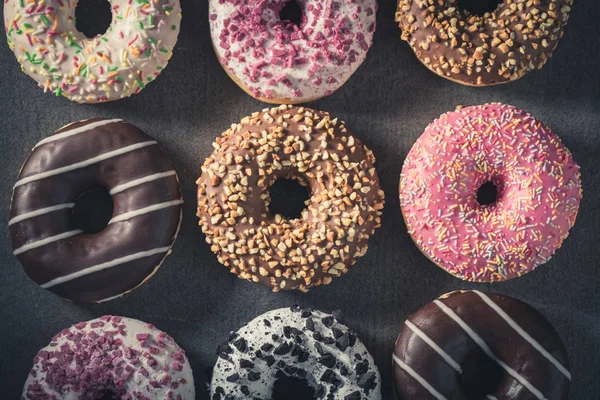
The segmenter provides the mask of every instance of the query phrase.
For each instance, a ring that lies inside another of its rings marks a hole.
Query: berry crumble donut
[[[272,399],[275,381],[286,376],[305,380],[308,385],[315,390],[314,399],[333,400],[381,400],[381,379],[377,368],[369,352],[355,334],[333,316],[314,310],[295,306],[271,311],[256,318],[231,336],[218,350],[219,357],[214,368],[211,389],[212,400]]]
[[[494,11],[480,15],[473,15],[460,7],[461,0],[398,0],[396,19],[402,30],[402,39],[408,42],[421,62],[438,75],[458,83],[471,86],[486,86],[509,82],[520,78],[534,69],[541,69],[554,52],[568,20],[573,0],[546,0],[542,1],[522,0],[503,0]]]
[[[464,280],[480,282],[493,282],[519,277],[547,261],[561,245],[575,222],[582,194],[579,168],[568,150],[551,130],[532,116],[511,106],[499,104],[487,104],[457,110],[443,115],[427,127],[410,151],[404,163],[400,181],[400,201],[403,215],[410,234],[419,248],[429,259],[448,272]],[[487,192],[493,195],[486,200],[483,195]]]
[[[231,78],[247,93],[262,101],[278,104],[283,103],[292,104],[312,101],[330,94],[345,83],[365,59],[372,42],[376,24],[375,15],[377,8],[376,0],[361,0],[351,1],[297,0],[302,12],[302,21],[297,25],[286,19],[281,21],[280,12],[289,0],[209,0],[209,14],[212,42],[220,63]]]
[[[374,166],[375,159],[372,152],[349,131],[344,123],[324,112],[284,105],[254,113],[235,124],[215,141],[214,150],[202,167],[202,174],[198,181],[198,216],[207,241],[222,263],[240,278],[263,284],[277,291],[284,289],[297,289],[303,291],[322,284],[329,284],[333,278],[344,274],[367,250],[369,238],[380,225],[384,198]],[[269,188],[279,179],[295,179],[308,188],[311,194],[306,207],[299,218],[287,219],[269,210],[270,197]]]
[[[131,291],[152,277],[170,252],[179,230],[183,202],[177,176],[172,164],[155,141],[135,127],[119,119],[93,119],[69,124],[38,143],[23,165],[13,189],[9,223],[13,252],[29,277],[41,286],[66,299],[77,301],[108,301]],[[78,200],[87,193],[99,189],[111,199],[113,207],[112,218],[99,227],[101,231],[91,231],[74,216]]]
[[[529,305],[507,296],[476,291],[455,291],[444,295],[419,310],[407,319],[396,342],[393,356],[393,371],[395,391],[398,399],[442,400],[510,399],[515,400],[567,400],[571,379],[566,351],[557,333],[545,317]]]
[[[172,338],[152,325],[133,319],[115,316],[104,316],[100,318],[76,324],[58,333],[49,344],[34,357],[34,365],[28,376],[21,399],[62,399],[66,400],[107,398],[106,394],[122,400],[145,399],[168,400],[194,400],[195,396],[194,382],[191,368],[185,353]]]
[[[79,103],[94,103],[116,100],[136,94],[156,78],[167,65],[178,37],[181,15],[180,0],[109,0],[112,14],[112,23],[105,33],[89,39],[75,27],[75,10],[78,4],[78,0],[5,0],[4,5],[4,23],[9,46],[13,51],[24,72],[34,79],[43,90]]]

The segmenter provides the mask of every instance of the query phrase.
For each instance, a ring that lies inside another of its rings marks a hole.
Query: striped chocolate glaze
[[[476,291],[458,291],[449,293],[428,304],[407,319],[396,342],[393,357],[395,390],[399,399],[433,399],[442,400],[467,399],[474,398],[462,379],[463,367],[474,359],[486,358],[498,366],[503,375],[502,381],[497,389],[485,397],[489,400],[506,398],[515,399],[567,399],[571,379],[565,348],[553,327],[540,313],[527,304],[506,296]]]
[[[28,276],[42,286],[67,299],[78,301],[99,301],[120,295],[137,287],[153,274],[169,252],[174,241],[180,224],[182,199],[178,180],[172,164],[155,141],[135,127],[120,120],[104,120],[94,119],[69,124],[37,144],[24,164],[14,187],[9,220],[13,250]],[[73,206],[78,197],[87,191],[101,187],[111,194],[114,206],[111,222],[104,230],[96,234],[86,234],[77,230],[72,217]]]

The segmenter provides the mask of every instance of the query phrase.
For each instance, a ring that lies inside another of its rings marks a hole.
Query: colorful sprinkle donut
[[[215,149],[202,168],[202,174],[198,181],[198,215],[208,243],[220,262],[241,278],[271,287],[274,291],[296,289],[303,291],[322,284],[329,284],[333,279],[345,273],[367,251],[369,238],[380,225],[384,198],[374,166],[375,159],[372,152],[347,129],[344,122],[333,119],[326,112],[283,105],[252,114],[233,125],[214,144]],[[287,219],[269,210],[269,187],[280,178],[297,180],[311,191],[311,196],[300,218]]]
[[[4,6],[4,20],[8,42],[24,72],[34,79],[45,92],[51,92],[58,96],[64,96],[77,103],[94,103],[116,100],[136,94],[158,76],[169,60],[178,37],[181,13],[179,0],[111,0],[112,23],[105,34],[90,39],[76,29],[74,16],[78,0],[6,0]]]
[[[543,1],[521,0],[503,0],[495,11],[480,16],[461,9],[459,0],[399,0],[396,15],[396,19],[402,30],[402,39],[408,42],[421,62],[431,70],[440,76],[458,83],[471,86],[485,86],[509,82],[520,78],[534,69],[541,69],[555,50],[568,20],[573,0],[547,0]]]
[[[422,308],[407,319],[396,342],[393,357],[395,391],[398,399],[424,399],[447,400],[480,399],[497,400],[501,399],[522,400],[567,400],[571,379],[566,351],[557,333],[545,317],[532,307],[518,300],[506,296],[476,291],[456,291],[444,295]]]
[[[307,0],[297,0],[304,13],[299,27],[288,20],[281,20],[279,14],[288,0],[209,0],[209,16],[213,46],[221,64],[228,74],[242,89],[255,98],[270,103],[282,103],[291,104],[312,101],[330,94],[343,85],[365,59],[372,42],[376,24],[375,15],[377,8],[376,0],[339,1]]]
[[[404,163],[400,181],[400,202],[409,233],[422,252],[444,270],[464,280],[482,282],[494,282],[521,276],[547,261],[561,245],[575,222],[582,194],[579,168],[568,150],[551,130],[532,116],[511,106],[499,104],[488,104],[461,109],[445,114],[429,125],[410,151]],[[477,196],[479,188],[490,181],[496,188],[496,199],[492,204],[480,205]]]
[[[122,400],[147,399],[166,400],[192,400],[196,397],[192,371],[184,350],[179,347],[172,338],[152,325],[133,319],[108,315],[90,321],[78,323],[58,333],[46,347],[40,350],[34,358],[34,365],[28,376],[21,399],[61,399],[65,400],[88,399],[99,399],[108,393]]]
[[[9,222],[13,251],[29,277],[41,286],[64,298],[76,301],[106,301],[122,295],[141,285],[153,275],[171,250],[180,226],[182,200],[178,180],[172,164],[155,141],[133,126],[120,120],[86,120],[67,125],[37,144],[23,166],[13,190]],[[76,223],[73,212],[77,200],[83,193],[104,187],[113,200],[113,214],[107,226],[100,233],[86,233]]]
[[[367,349],[355,334],[333,316],[314,310],[295,306],[271,311],[256,318],[231,336],[218,350],[219,357],[213,371],[211,390],[212,400],[272,399],[275,382],[279,377],[286,376],[302,379],[315,390],[314,399],[343,400],[381,400],[381,379],[377,368]]]

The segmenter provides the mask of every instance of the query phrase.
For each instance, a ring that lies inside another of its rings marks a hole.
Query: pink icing
[[[582,193],[579,169],[568,150],[551,130],[532,116],[511,106],[499,104],[487,104],[462,109],[445,114],[428,126],[409,152],[404,164],[400,181],[400,202],[410,235],[419,247],[430,259],[448,272],[464,280],[491,282],[509,279],[523,275],[548,260],[561,245],[575,221]],[[476,198],[478,187],[489,181],[494,182],[498,192],[496,203],[481,206]]]
[[[75,399],[101,398],[107,390],[121,399],[194,399],[193,384],[183,388],[191,377],[191,371],[183,350],[179,348],[172,338],[151,325],[147,325],[135,320],[114,316],[105,316],[95,320],[79,323],[58,333],[47,347],[39,351],[34,360],[34,366],[31,371],[23,393],[23,399],[50,399],[54,398]]]
[[[210,0],[209,15],[213,43],[221,62],[227,70],[239,79],[255,97],[290,99],[300,101],[321,97],[332,92],[342,85],[363,61],[372,42],[375,23],[376,0],[351,0],[345,1],[301,0],[297,1],[304,11],[301,26],[279,19],[279,12],[284,6],[287,0]]]

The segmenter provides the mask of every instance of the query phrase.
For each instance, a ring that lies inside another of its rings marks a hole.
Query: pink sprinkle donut
[[[23,391],[22,399],[60,399],[67,400],[104,398],[103,395],[110,394],[122,400],[145,399],[168,400],[194,400],[195,392],[192,371],[185,353],[172,338],[152,325],[133,319],[108,315],[90,321],[78,323],[58,333],[47,346],[38,352],[34,359],[34,366],[30,372]]]
[[[500,104],[487,104],[457,110],[443,115],[427,127],[410,151],[404,163],[400,181],[400,201],[403,215],[410,234],[421,251],[432,261],[451,274],[468,281],[491,282],[511,279],[531,271],[548,260],[561,245],[575,221],[582,194],[579,168],[568,150],[551,130],[532,116],[514,107]],[[479,189],[490,181],[496,189],[495,200],[489,204],[481,204],[478,200]]]
[[[296,0],[302,11],[302,20],[299,26],[288,20],[281,20],[279,13],[288,0],[209,0],[209,14],[212,42],[221,64],[228,74],[242,89],[255,98],[270,103],[284,103],[291,104],[312,101],[330,94],[343,85],[364,60],[372,42],[376,24],[375,15],[377,8],[376,0],[329,1],[321,0]]]

